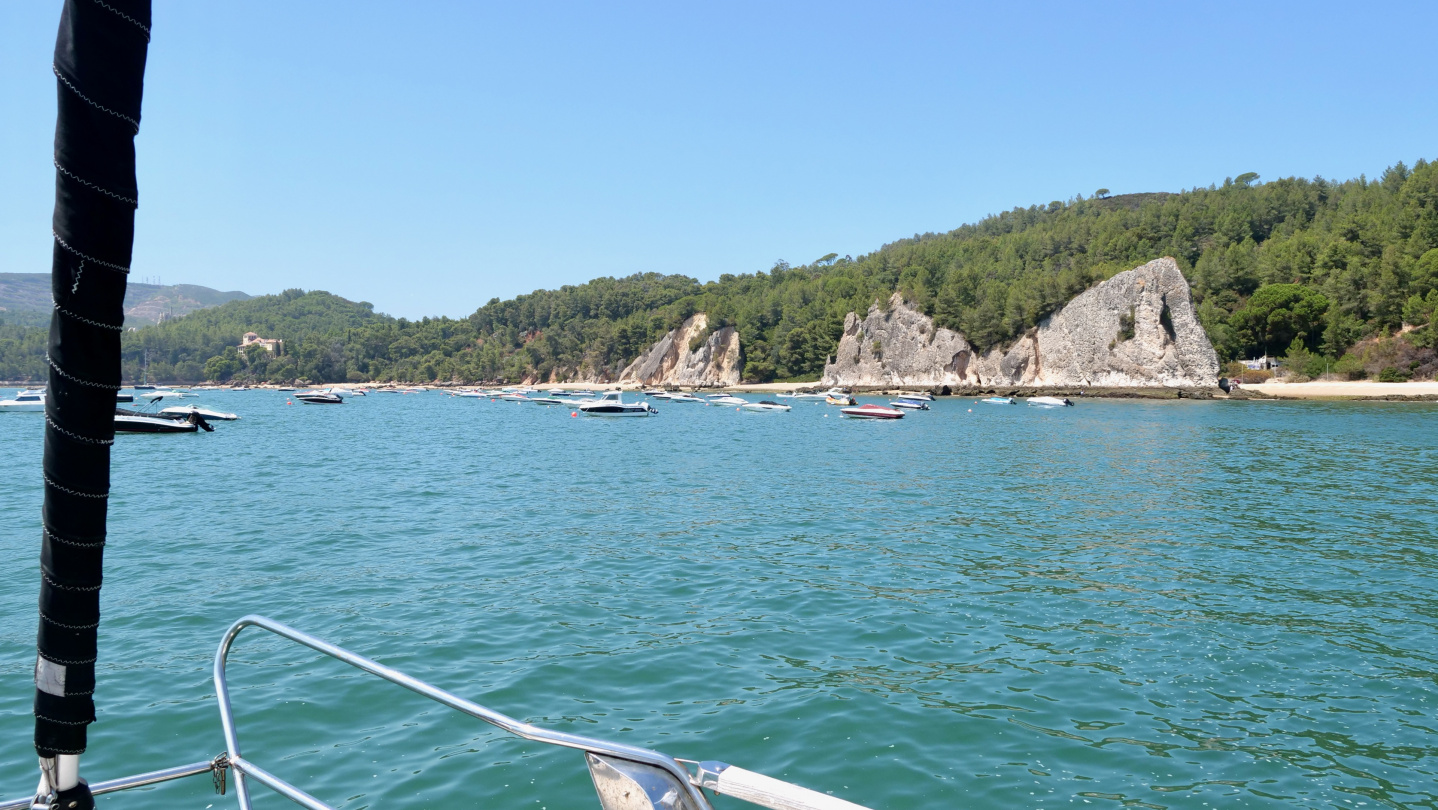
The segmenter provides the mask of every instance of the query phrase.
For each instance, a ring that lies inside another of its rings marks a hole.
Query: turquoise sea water
[[[664,403],[654,419],[571,418],[565,409],[424,395],[374,395],[339,406],[289,406],[277,391],[213,393],[198,401],[244,416],[207,435],[119,436],[103,605],[99,710],[84,771],[95,780],[212,757],[223,748],[209,670],[222,630],[246,612],[267,614],[521,719],[700,759],[721,759],[880,808],[1147,807],[1438,807],[1438,405],[1083,401],[1062,411],[948,400],[893,424],[847,420],[822,403],[771,416]],[[244,753],[337,807],[598,808],[580,754],[519,741],[345,666],[247,630],[230,662]],[[23,795],[35,786],[30,714],[39,529],[41,417],[0,413],[0,618],[0,797]],[[106,808],[233,808],[202,778],[104,799]],[[261,807],[290,806],[257,787]]]

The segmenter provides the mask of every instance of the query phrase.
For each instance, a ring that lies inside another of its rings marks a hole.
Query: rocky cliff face
[[[672,330],[620,373],[619,382],[635,382],[645,385],[709,386],[726,386],[739,384],[741,369],[739,335],[733,327],[727,327],[713,331],[695,351],[689,351],[690,342],[709,328],[706,313],[697,313],[685,321],[679,328]]]
[[[1195,314],[1186,280],[1172,259],[1164,258],[1119,274],[1083,292],[1012,345],[977,356],[961,333],[934,327],[931,319],[909,307],[896,293],[886,311],[874,306],[862,320],[854,312],[848,316],[836,358],[824,369],[823,384],[867,386],[990,386],[1211,387],[1217,385],[1218,359]]]

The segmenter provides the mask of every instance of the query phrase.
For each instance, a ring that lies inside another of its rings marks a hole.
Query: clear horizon
[[[1203,187],[1242,173],[1346,179],[1437,154],[1438,107],[1421,101],[1438,76],[1422,36],[1438,22],[1438,4],[1236,4],[1184,9],[1145,6],[763,5],[675,8],[663,5],[493,7],[462,4],[190,4],[156,1],[142,131],[137,142],[141,196],[132,278],[265,294],[292,287],[323,289],[397,316],[466,315],[492,298],[639,272],[683,273],[704,280],[767,269],[779,259],[802,265],[830,252],[857,255],[918,232],[942,232],[1004,210],[1109,188],[1115,194]],[[0,272],[49,272],[55,82],[49,67],[60,1],[0,4]]]

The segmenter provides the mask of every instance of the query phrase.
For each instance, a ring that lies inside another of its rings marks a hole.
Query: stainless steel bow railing
[[[262,629],[336,659],[527,740],[584,751],[601,804],[605,810],[646,807],[655,810],[714,810],[703,791],[708,789],[776,810],[866,810],[846,801],[719,762],[693,763],[697,771],[692,775],[681,760],[653,750],[542,728],[513,718],[423,682],[411,676],[266,617],[249,614],[231,625],[220,642],[212,669],[227,751],[213,760],[91,785],[96,794],[153,784],[208,772],[214,775],[217,789],[223,790],[225,773],[231,768],[235,773],[234,785],[241,810],[251,810],[250,778],[309,810],[329,810],[333,808],[242,756],[226,678],[226,662],[236,637],[248,626]],[[43,797],[0,802],[0,810],[46,807]]]

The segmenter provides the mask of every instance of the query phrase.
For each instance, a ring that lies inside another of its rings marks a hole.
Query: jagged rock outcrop
[[[726,386],[739,384],[741,369],[739,335],[733,327],[726,327],[713,331],[695,351],[690,350],[690,343],[709,329],[706,313],[697,313],[686,320],[679,328],[672,330],[621,372],[619,382],[636,382],[643,385],[710,386]]]
[[[961,333],[934,327],[932,319],[911,308],[896,293],[886,311],[874,305],[863,320],[855,313],[848,315],[836,358],[824,368],[823,384],[860,386],[1211,387],[1217,385],[1218,358],[1195,314],[1187,281],[1172,258],[1163,258],[1121,273],[1081,293],[1010,346],[977,355]]]

